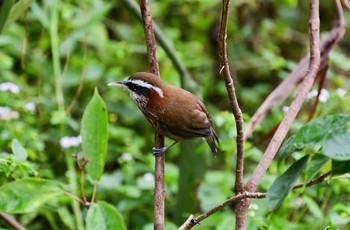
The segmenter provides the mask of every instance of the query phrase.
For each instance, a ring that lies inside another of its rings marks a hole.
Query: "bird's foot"
[[[170,147],[166,147],[158,148],[154,147],[152,150],[154,156],[157,157],[160,155],[165,153],[169,148]]]

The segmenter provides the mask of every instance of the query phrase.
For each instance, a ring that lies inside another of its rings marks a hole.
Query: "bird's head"
[[[164,98],[164,93],[163,89],[164,84],[159,77],[153,74],[145,72],[138,72],[133,75],[126,80],[121,81],[117,81],[109,83],[108,86],[123,86],[127,88],[131,95],[134,100],[142,107],[146,106],[152,96],[152,94],[156,94],[159,98]]]

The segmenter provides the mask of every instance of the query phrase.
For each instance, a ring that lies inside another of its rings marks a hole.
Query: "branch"
[[[247,191],[254,192],[256,189],[267,169],[271,163],[288,131],[307,96],[313,84],[314,80],[319,68],[321,59],[320,58],[319,26],[320,22],[319,17],[319,4],[318,0],[311,0],[310,7],[309,32],[310,48],[311,52],[310,57],[310,62],[308,70],[299,90],[299,91],[291,105],[273,137],[260,161],[253,174],[246,185]]]
[[[281,82],[277,88],[268,96],[255,113],[252,117],[249,123],[245,132],[245,139],[249,138],[253,132],[255,128],[263,119],[273,106],[283,103],[289,96],[293,91],[295,87],[302,79],[307,71],[309,62],[309,56],[307,55],[301,59],[298,65],[283,82]],[[332,48],[340,41],[343,36],[345,32],[345,25],[343,11],[340,0],[336,0],[336,4],[338,16],[338,22],[336,26],[331,30],[321,45],[321,65],[320,69],[324,68],[328,62],[328,55]]]
[[[234,206],[238,201],[249,198],[261,199],[266,197],[266,193],[262,193],[258,192],[255,193],[245,192],[230,198],[207,212],[204,213],[197,217],[190,215],[183,225],[178,229],[182,229],[180,230],[190,229],[196,225],[216,212],[220,211],[221,210],[227,206]],[[330,175],[331,175],[331,171],[330,171],[326,173],[314,179],[313,179],[306,183],[300,184],[293,186],[292,190],[294,190],[305,187],[310,187],[314,185],[318,184],[322,182]]]
[[[309,181],[308,183],[304,184],[298,184],[292,187],[294,188],[292,188],[293,190],[304,187],[309,187],[322,182],[330,175],[331,175],[331,171],[328,172],[316,178]]]
[[[195,218],[194,217],[193,215],[190,215],[188,219],[186,221],[179,229],[181,230],[190,229],[197,224],[198,224],[205,219],[229,205],[233,205],[239,201],[243,199],[252,198],[256,198],[261,199],[267,196],[266,195],[265,193],[254,193],[244,192],[230,198],[207,212],[206,212]]]
[[[226,42],[227,34],[228,14],[229,12],[230,0],[223,0],[223,5],[221,22],[219,36],[219,54],[221,70],[223,74],[231,108],[236,122],[237,138],[236,136],[237,148],[236,175],[235,188],[236,194],[244,192],[243,178],[244,166],[244,143],[243,136],[244,138],[243,127],[243,121],[241,109],[240,109],[235,92],[235,88],[229,67],[227,53],[227,40]]]
[[[180,77],[181,86],[187,89],[192,89],[196,87],[197,85],[195,81],[193,80],[191,75],[180,58],[172,43],[171,42],[166,36],[156,23],[153,22],[154,32],[156,40],[158,41],[160,46],[164,49],[165,52],[168,56],[179,73]],[[138,6],[134,0],[122,0],[122,1],[128,10],[136,17],[141,21],[142,21],[142,16],[140,10]]]
[[[10,215],[6,213],[2,212],[0,212],[0,217],[16,230],[23,230],[27,229],[23,226],[15,219]]]
[[[159,154],[155,159],[155,179],[154,202],[154,229],[158,230],[164,228],[164,207],[165,191],[164,178],[165,154]],[[146,43],[148,61],[150,65],[150,69],[153,74],[159,76],[159,67],[157,59],[157,51],[155,39],[151,14],[150,8],[147,0],[141,0],[140,5],[144,26],[144,31]],[[160,148],[164,146],[164,137],[156,132],[155,137],[155,147]]]

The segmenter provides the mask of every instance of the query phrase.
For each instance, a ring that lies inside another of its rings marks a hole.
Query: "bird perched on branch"
[[[215,131],[209,114],[205,106],[199,98],[184,89],[167,84],[154,74],[146,72],[137,72],[126,80],[112,82],[107,85],[112,86],[120,85],[126,87],[142,112],[158,133],[176,141],[168,147],[158,148],[153,148],[153,155],[158,155],[166,152],[171,146],[184,139],[201,138],[205,138],[211,150],[214,154],[218,153],[218,145],[219,141]]]

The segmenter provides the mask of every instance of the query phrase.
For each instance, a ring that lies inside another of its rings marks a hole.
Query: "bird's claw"
[[[165,153],[168,149],[168,147],[156,148],[155,146],[152,150],[154,156],[157,157],[160,155]]]

